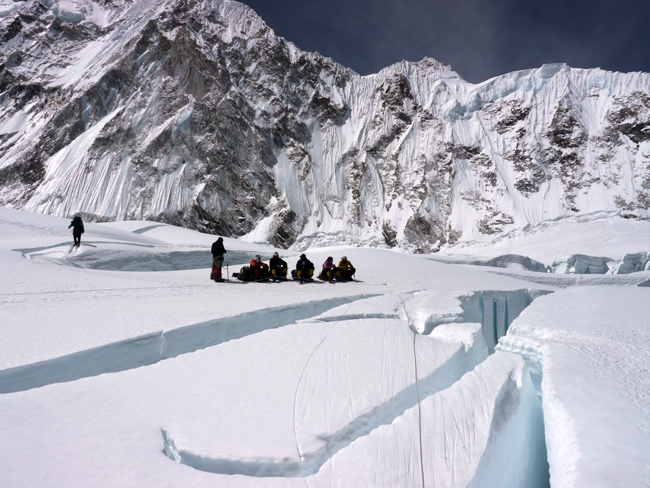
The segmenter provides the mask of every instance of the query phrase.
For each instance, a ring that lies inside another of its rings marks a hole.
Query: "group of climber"
[[[248,267],[244,267],[237,277],[244,281],[261,281],[267,279],[274,281],[283,280],[287,280],[288,268],[287,264],[276,251],[270,260],[268,265],[262,261],[260,255],[255,256]],[[333,261],[333,257],[328,257],[322,267],[322,271],[317,278],[323,281],[352,281],[356,270],[346,256],[343,256],[337,267]],[[314,264],[307,258],[305,254],[301,254],[296,266],[291,275],[292,279],[303,283],[307,281],[313,281],[313,277],[315,268]]]
[[[287,280],[288,268],[287,262],[280,258],[278,253],[274,252],[273,256],[267,264],[262,261],[259,254],[254,257],[248,266],[244,266],[239,273],[233,275],[243,281],[282,281]],[[337,267],[333,261],[333,257],[329,256],[324,263],[318,278],[324,281],[353,281],[356,270],[346,256],[343,256]],[[223,244],[223,238],[219,237],[212,245],[213,264],[210,278],[218,282],[223,281],[222,270],[226,250]],[[307,258],[305,254],[301,254],[295,268],[291,273],[291,278],[301,283],[312,281],[315,268],[313,263]]]

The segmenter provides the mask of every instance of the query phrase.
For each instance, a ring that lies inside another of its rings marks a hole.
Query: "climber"
[[[318,278],[325,281],[331,281],[334,277],[337,269],[333,262],[333,257],[329,256],[326,260],[322,266],[322,270]]]
[[[269,264],[271,278],[275,281],[278,279],[285,280],[287,276],[287,265],[286,261],[282,260],[279,256],[278,252],[274,252],[273,256],[270,261]]]
[[[356,270],[353,266],[349,260],[348,262],[347,256],[342,256],[337,268],[336,275],[339,280],[343,281],[347,281],[352,280]]]
[[[81,236],[84,232],[84,225],[79,212],[77,212],[68,228],[73,227],[73,232],[74,246],[80,246],[80,242]]]
[[[314,270],[314,264],[306,258],[306,254],[301,254],[299,260],[296,265],[296,269],[292,271],[292,276],[294,279],[298,279],[301,284],[306,280],[311,281],[313,276]]]
[[[227,252],[223,244],[223,238],[219,237],[212,245],[211,252],[213,256],[213,261],[211,277],[214,281],[219,282],[224,281],[222,277],[222,267],[224,260],[224,253]]]
[[[261,261],[260,255],[258,253],[251,261],[250,266],[250,270],[253,276],[253,280],[258,280],[263,279],[268,277],[269,268],[267,264]]]

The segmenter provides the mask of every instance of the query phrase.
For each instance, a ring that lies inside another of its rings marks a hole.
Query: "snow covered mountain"
[[[487,240],[499,234],[565,216],[604,212],[647,218],[650,205],[650,74],[573,69],[561,64],[507,74],[476,85],[463,80],[449,68],[431,59],[393,65],[372,76],[361,76],[318,54],[302,52],[271,29],[247,6],[228,0],[1,0],[0,5],[0,204],[63,217],[82,210],[87,220],[150,219],[174,224],[296,249],[333,242],[396,246],[427,252],[441,244]]]

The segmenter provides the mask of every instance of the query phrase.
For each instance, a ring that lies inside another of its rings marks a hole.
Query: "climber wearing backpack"
[[[73,232],[74,246],[80,246],[80,242],[81,236],[84,232],[84,225],[80,213],[77,212],[68,228],[73,227]]]
[[[211,279],[217,282],[221,282],[224,281],[222,277],[222,267],[224,260],[224,254],[227,252],[223,244],[223,238],[219,237],[212,245],[211,250],[213,257]]]

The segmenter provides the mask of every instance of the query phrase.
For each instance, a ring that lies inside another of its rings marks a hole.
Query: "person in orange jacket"
[[[261,261],[260,255],[256,255],[253,259],[250,264],[250,269],[253,274],[255,280],[266,278],[268,277],[268,272],[269,268],[267,264]]]

